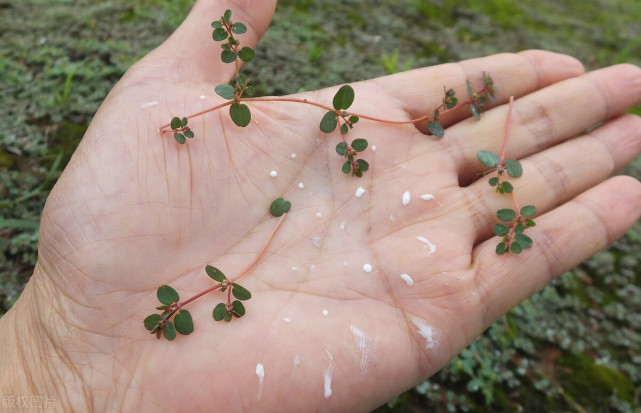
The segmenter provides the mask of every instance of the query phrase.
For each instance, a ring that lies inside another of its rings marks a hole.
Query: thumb
[[[223,63],[220,57],[222,50],[219,43],[213,40],[211,23],[219,19],[227,9],[232,11],[232,22],[241,22],[247,26],[247,32],[238,36],[241,47],[247,46],[254,48],[268,27],[274,14],[277,0],[225,0],[221,1],[203,0],[198,0],[185,20],[171,36],[159,47],[138,63],[154,70],[154,75],[162,75],[165,80],[178,83],[183,81],[196,82],[205,81],[217,84],[227,82],[235,73],[235,65]]]

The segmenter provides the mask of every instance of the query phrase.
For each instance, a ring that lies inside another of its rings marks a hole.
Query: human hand
[[[436,372],[496,319],[552,279],[622,235],[641,214],[641,184],[627,177],[607,178],[641,151],[641,119],[621,114],[641,97],[641,70],[631,66],[618,66],[583,75],[579,62],[564,56],[537,51],[495,56],[428,68],[355,84],[354,111],[391,119],[410,119],[429,111],[440,102],[443,85],[463,92],[466,78],[477,84],[483,71],[490,72],[500,90],[497,107],[487,111],[480,123],[458,111],[442,118],[447,133],[441,141],[423,134],[412,125],[399,126],[361,121],[350,135],[367,138],[378,150],[363,152],[372,167],[360,180],[340,173],[341,158],[335,154],[336,139],[317,130],[322,111],[289,103],[250,102],[254,121],[245,129],[236,128],[224,114],[210,114],[189,122],[199,136],[182,147],[156,128],[169,118],[199,111],[218,102],[212,88],[233,76],[233,66],[219,63],[219,49],[211,44],[207,26],[227,7],[251,28],[242,41],[253,44],[268,25],[274,4],[265,1],[229,6],[200,1],[185,23],[170,40],[133,67],[105,101],[77,151],[50,196],[42,218],[40,256],[34,276],[16,305],[1,321],[5,335],[0,357],[4,367],[1,388],[40,387],[57,396],[62,410],[306,411],[355,411],[371,409]],[[203,268],[210,263],[232,276],[252,260],[278,221],[266,212],[271,201],[281,195],[292,201],[292,209],[258,266],[241,282],[253,292],[245,317],[228,324],[214,323],[210,312],[221,299],[213,293],[189,305],[197,330],[171,343],[157,340],[142,327],[142,319],[156,307],[155,289],[162,284],[172,284],[184,298],[212,285]],[[533,248],[520,256],[497,256],[491,230],[496,210],[510,205],[476,175],[484,169],[475,157],[479,149],[500,150],[510,94],[516,97],[508,155],[523,160],[524,177],[514,182],[522,205],[535,204],[539,210]],[[336,88],[300,95],[329,103]],[[582,137],[568,140],[606,118],[614,120]],[[412,201],[403,207],[401,197],[408,190]],[[437,248],[433,251],[416,237],[426,238]],[[399,274],[409,274],[414,282],[410,287]],[[265,371],[262,378],[255,373],[259,363]],[[361,197],[354,196],[358,186],[366,190]],[[434,200],[418,198],[429,192]]]

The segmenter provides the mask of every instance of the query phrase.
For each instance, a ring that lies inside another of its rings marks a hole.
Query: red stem
[[[499,165],[503,165],[505,160],[508,143],[509,142],[511,126],[514,97],[510,96],[508,112],[506,122],[505,132],[505,136],[501,153],[499,159]]]
[[[230,284],[236,281],[253,269],[253,268],[264,254],[267,248],[273,239],[275,235],[281,226],[287,214],[285,212],[280,218],[277,224],[260,251],[251,263],[236,276],[228,282]],[[171,315],[165,319],[168,320],[176,312],[189,303],[221,287],[222,283],[218,283],[218,284],[203,291],[181,302],[173,304],[171,307]],[[230,301],[232,285],[228,285],[228,301]]]

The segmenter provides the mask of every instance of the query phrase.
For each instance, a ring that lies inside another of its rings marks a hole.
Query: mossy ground
[[[641,2],[637,0],[493,0],[472,2],[460,0],[401,0],[397,1],[329,0],[281,0],[272,26],[257,48],[257,58],[247,66],[247,74],[255,81],[261,94],[283,94],[345,83],[418,67],[495,53],[539,48],[571,54],[583,61],[589,70],[621,62],[641,63]],[[32,271],[37,255],[39,217],[46,195],[79,141],[101,100],[130,65],[159,43],[181,22],[192,1],[177,0],[0,0],[0,134],[0,315],[12,305]],[[381,409],[395,411],[554,412],[558,411],[641,412],[641,226],[639,222],[622,240],[560,278],[502,318],[440,373]],[[624,172],[641,179],[641,159],[637,159]]]

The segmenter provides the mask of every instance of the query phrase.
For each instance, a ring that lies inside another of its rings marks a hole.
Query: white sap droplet
[[[322,213],[321,212],[317,212],[316,215],[317,218],[321,218],[322,217]]]
[[[371,148],[372,151],[375,152],[377,148],[376,145],[372,145]]]
[[[278,174],[278,172],[274,170],[273,169],[270,173],[271,178],[272,177],[276,177]]]
[[[376,340],[374,340],[365,333],[352,324],[349,329],[351,330],[358,349],[361,353],[361,360],[360,362],[361,374],[366,374],[370,365],[375,361],[376,344]]]
[[[304,184],[301,182],[299,182],[298,185],[299,189],[303,189],[304,188]]]
[[[402,196],[402,204],[403,206],[407,206],[411,201],[411,195],[409,191],[405,191]]]
[[[301,364],[299,355],[297,355],[294,357],[293,364],[293,369],[291,377],[293,378],[295,374],[296,368]]]
[[[364,272],[368,273],[372,272],[373,268],[371,264],[367,263],[365,264],[364,264],[362,268]]]
[[[258,363],[255,370],[257,377],[258,375],[259,382],[259,386],[258,399],[260,400],[262,390],[262,386],[265,374],[264,367],[261,363]]]
[[[436,251],[436,245],[435,245],[425,238],[425,237],[420,236],[416,238],[419,241],[425,244],[426,244],[427,248],[429,248],[429,253],[432,254]]]
[[[290,323],[291,321],[292,320],[288,317],[284,317],[283,320],[285,323]]]
[[[404,280],[405,281],[407,285],[411,287],[413,284],[413,280],[408,274],[404,273],[400,275],[400,278]]]
[[[423,194],[419,197],[423,200],[431,200],[435,199],[434,195],[430,194]]]
[[[200,95],[200,99],[202,100],[206,99],[206,95]]]
[[[298,269],[298,267],[296,266],[292,266],[292,268],[291,268],[293,271],[297,271]]]
[[[360,187],[356,190],[355,195],[355,196],[359,198],[364,194],[366,190],[362,187]]]
[[[438,342],[436,336],[432,327],[428,325],[425,321],[417,317],[411,317],[411,320],[416,327],[418,328],[417,332],[426,340],[425,348],[430,349],[434,349],[438,346]]]
[[[296,153],[293,153],[290,155],[291,159],[295,159],[296,157]]]
[[[323,309],[322,312],[323,315],[326,316],[328,315],[328,311],[327,309]]]
[[[324,398],[329,398],[332,393],[331,384],[332,380],[333,364],[333,357],[330,352],[326,349],[327,354],[329,359],[329,364],[323,375],[324,381]]]
[[[345,229],[346,221],[343,221],[340,226],[340,229],[343,230]]]
[[[148,108],[159,104],[159,102],[157,101],[149,101],[151,102],[147,102],[141,105],[140,108],[145,109],[143,108]]]

